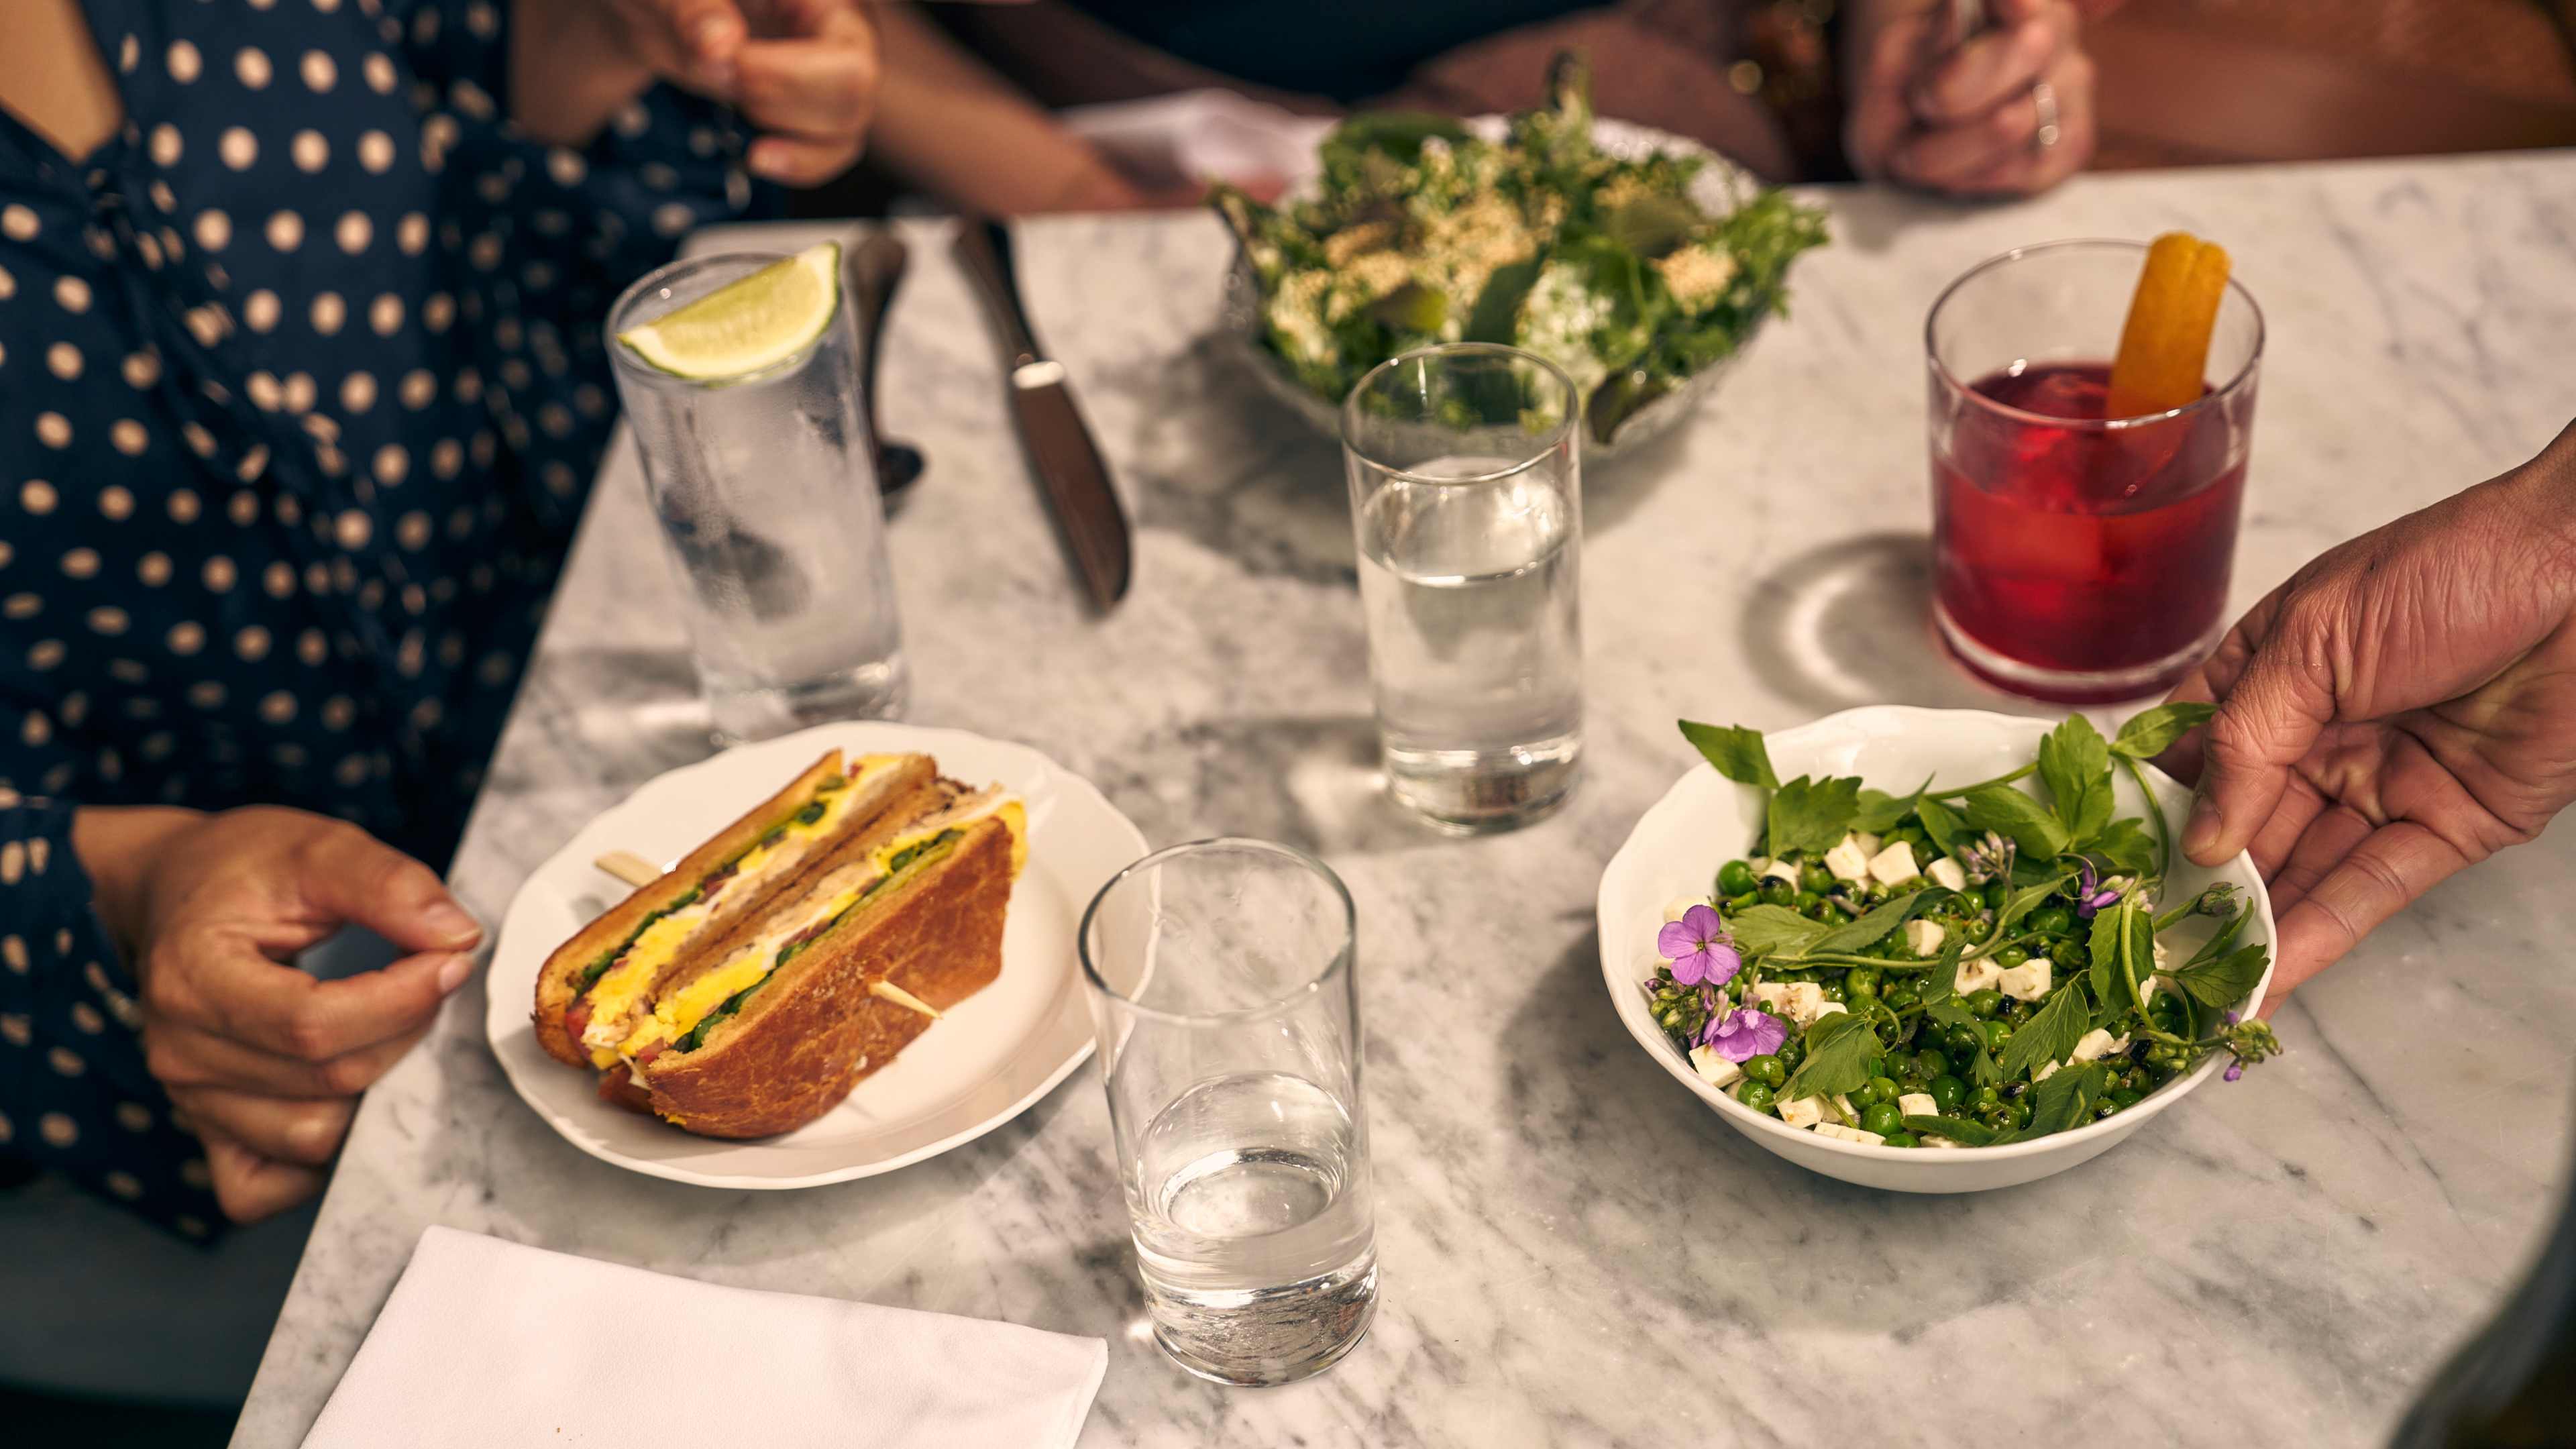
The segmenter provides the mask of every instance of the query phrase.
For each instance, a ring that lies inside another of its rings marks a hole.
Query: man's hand
[[[2175,698],[2217,702],[2219,714],[2161,763],[2200,788],[2182,843],[2191,859],[2212,865],[2246,848],[2269,883],[2280,926],[2273,1003],[2350,950],[2367,933],[2440,880],[2506,846],[2527,841],[2576,796],[2576,426],[2531,463],[2340,546],[2309,564],[2246,615]]]
[[[763,133],[750,149],[746,164],[755,173],[787,184],[812,185],[829,180],[857,161],[874,108],[880,72],[876,32],[865,0],[518,0],[512,114],[533,134],[569,145],[586,141],[617,109],[657,78],[733,104]]]
[[[1846,151],[1860,175],[1938,191],[1974,195],[2032,194],[2056,185],[2090,160],[2096,140],[2093,65],[2079,44],[2080,15],[2074,0],[1990,0],[1991,26],[1958,44],[1950,33],[1953,17],[1951,0],[1860,0],[1853,10],[1846,56]],[[2053,100],[2057,135],[2052,145],[2039,144],[2045,109],[2034,88],[2044,81]]]
[[[362,1092],[423,1035],[442,1001],[465,980],[481,930],[428,869],[351,825],[295,810],[257,807],[204,816],[175,812],[84,811],[74,838],[98,886],[98,909],[138,978],[146,1064],[205,1143],[216,1194],[227,1217],[246,1222],[285,1209],[317,1192]],[[349,922],[366,926],[412,954],[382,970],[325,982],[287,963]]]

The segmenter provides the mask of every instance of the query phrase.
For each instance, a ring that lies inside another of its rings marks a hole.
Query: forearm
[[[509,111],[521,128],[539,140],[567,146],[584,146],[622,109],[651,85],[653,74],[635,58],[596,0],[514,0],[509,45]]]
[[[161,807],[89,807],[76,811],[72,831],[73,847],[92,882],[93,906],[115,947],[130,963],[135,940],[139,937],[138,907],[143,879],[153,858],[172,836],[205,818],[200,811]]]
[[[877,158],[909,182],[940,194],[963,209],[991,215],[1118,208],[1138,204],[1139,191],[1090,144],[1068,131],[1000,75],[980,63],[907,5],[889,5],[878,13],[885,74],[870,148]]]

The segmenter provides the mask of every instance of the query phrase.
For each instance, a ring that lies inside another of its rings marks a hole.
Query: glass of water
[[[1564,372],[1537,355],[1498,345],[1461,343],[1406,352],[1367,373],[1343,405],[1342,428],[1383,764],[1393,797],[1444,828],[1464,832],[1507,829],[1538,817],[1562,802],[1580,773],[1581,729],[1579,395]]]
[[[802,352],[757,373],[711,381],[677,377],[650,366],[613,338],[782,259],[769,254],[727,254],[675,262],[642,278],[617,301],[607,322],[615,374],[676,576],[693,606],[683,610],[716,736],[726,742],[760,739],[830,720],[899,715],[908,689],[880,498],[859,410],[853,321],[845,299],[819,337]]]
[[[1100,890],[1082,920],[1080,950],[1141,1280],[1157,1343],[1187,1371],[1228,1385],[1271,1385],[1306,1377],[1339,1360],[1363,1335],[1375,1311],[1377,1275],[1356,997],[1352,900],[1323,863],[1287,847],[1244,838],[1176,845],[1128,867]]]

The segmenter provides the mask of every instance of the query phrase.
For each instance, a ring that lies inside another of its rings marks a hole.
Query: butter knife
[[[1019,296],[1008,228],[999,222],[966,219],[959,222],[951,251],[985,306],[1004,352],[1011,409],[1027,457],[1079,576],[1097,608],[1105,612],[1124,597],[1131,575],[1131,528],[1097,446],[1074,403],[1062,363],[1047,356],[1035,338]]]

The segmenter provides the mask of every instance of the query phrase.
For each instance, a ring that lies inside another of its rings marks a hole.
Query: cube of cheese
[[[1862,849],[1855,837],[1847,837],[1826,853],[1825,863],[1829,871],[1840,880],[1855,883],[1865,883],[1869,878],[1869,854]]]
[[[1938,954],[1946,938],[1946,930],[1935,922],[1917,919],[1907,922],[1904,929],[1905,944],[1916,956],[1929,958]]]
[[[1818,1004],[1810,1020],[1809,1025],[1835,1014],[1847,1014],[1848,1008],[1844,1003],[1824,1001]]]
[[[1856,1122],[1859,1114],[1846,1095],[1837,1093],[1831,1099],[1842,1120],[1849,1122]]]
[[[1680,921],[1687,912],[1695,907],[1706,906],[1711,903],[1704,897],[1678,896],[1668,901],[1664,909],[1663,919],[1667,923]]]
[[[1866,1145],[1884,1145],[1885,1138],[1880,1134],[1838,1124],[1826,1123],[1814,1128],[1816,1135]]]
[[[2021,966],[2003,969],[1996,986],[2005,996],[2018,1000],[2030,1001],[2040,999],[2048,993],[2052,979],[2053,963],[2046,958],[2032,958]]]
[[[1765,982],[1752,988],[1752,998],[1773,1014],[1782,1016],[1801,1026],[1811,1024],[1823,1002],[1820,987],[1814,983],[1789,983]]]
[[[1794,1100],[1780,1100],[1775,1103],[1776,1110],[1781,1120],[1791,1126],[1801,1128],[1814,1128],[1822,1121],[1822,1107],[1817,1100],[1810,1098]]]
[[[2125,1049],[2128,1043],[2126,1036],[2115,1039],[2108,1031],[2097,1028],[2088,1032],[2079,1040],[2071,1055],[2071,1060],[2089,1062]]]
[[[1884,884],[1891,886],[1918,878],[1922,872],[1915,859],[1910,843],[1901,840],[1887,846],[1872,857],[1869,863],[1870,874]]]
[[[1691,1048],[1690,1059],[1694,1068],[1700,1077],[1714,1087],[1725,1088],[1743,1076],[1741,1067],[1736,1063],[1718,1054],[1710,1047],[1704,1045]]]
[[[1939,1111],[1936,1099],[1928,1093],[1904,1093],[1896,1100],[1900,1111],[1905,1116],[1937,1116]]]
[[[2033,1076],[2034,1083],[2043,1082],[2060,1070],[2061,1064],[2056,1062],[2051,1062],[2044,1065]]]
[[[1953,891],[1964,890],[1967,884],[1964,868],[1955,860],[1944,857],[1933,861],[1925,868],[1925,872],[1936,884]]]
[[[1948,1138],[1932,1134],[1921,1134],[1918,1138],[1918,1145],[1926,1148],[1955,1150],[1963,1148],[1964,1144]]]
[[[1799,884],[1800,872],[1798,865],[1782,859],[1774,859],[1764,869],[1761,874],[1763,878],[1777,878],[1785,881],[1794,888]]]
[[[1990,957],[1961,962],[1953,979],[1957,995],[1964,996],[1972,992],[1995,986],[2003,974],[2003,969],[1995,965]]]
[[[1857,844],[1865,856],[1877,854],[1881,850],[1882,838],[1878,834],[1866,832],[1854,832],[1848,838]]]

